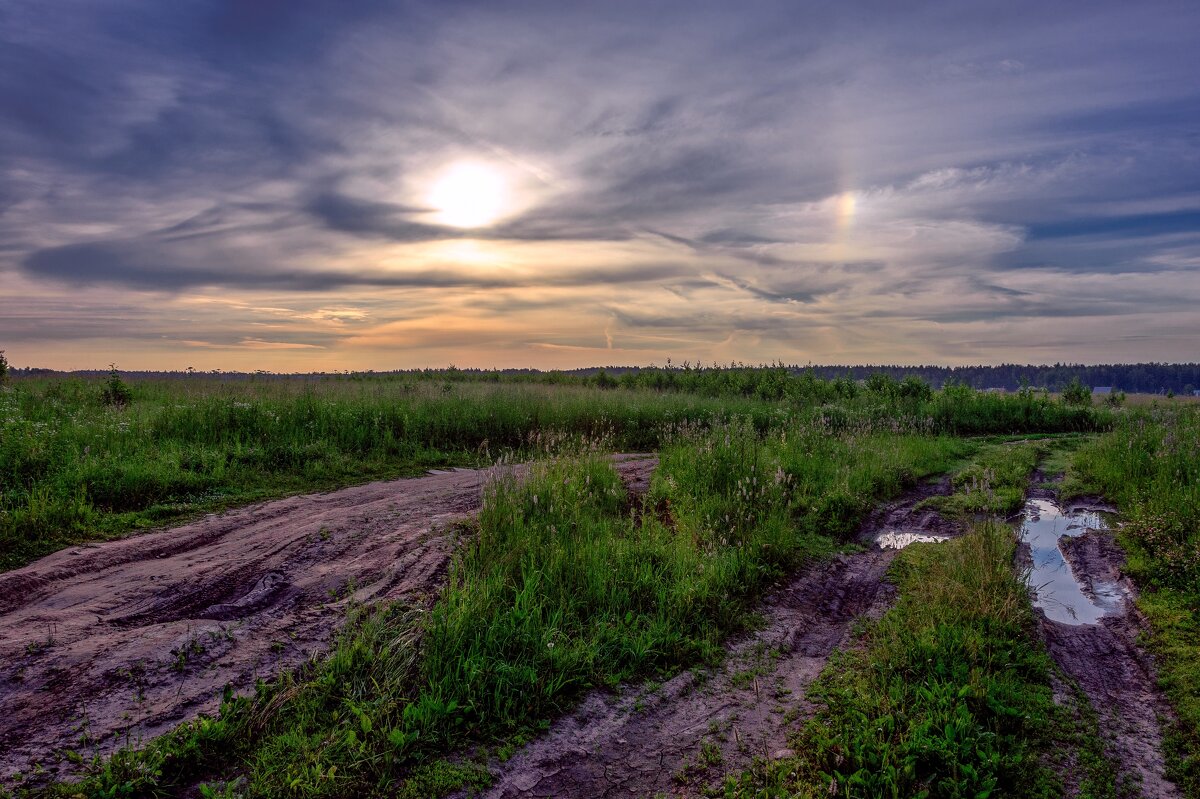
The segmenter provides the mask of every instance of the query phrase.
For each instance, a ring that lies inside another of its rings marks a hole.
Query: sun
[[[506,179],[498,169],[481,163],[461,162],[450,166],[437,176],[425,200],[434,213],[434,220],[441,224],[463,228],[474,228],[489,225],[505,215],[510,194]]]

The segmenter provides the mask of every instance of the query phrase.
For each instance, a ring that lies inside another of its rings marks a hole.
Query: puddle
[[[1036,593],[1033,603],[1052,620],[1071,625],[1096,624],[1101,617],[1115,612],[1119,614],[1124,593],[1116,583],[1093,579],[1091,586],[1094,598],[1085,594],[1059,548],[1059,539],[1064,536],[1077,538],[1089,529],[1106,529],[1107,525],[1103,513],[1085,508],[1064,512],[1053,500],[1033,499],[1027,503],[1021,532],[1022,538],[1031,548],[1032,568],[1027,580]]]
[[[914,532],[886,531],[875,537],[875,542],[883,549],[902,549],[914,543],[939,543],[948,540],[950,536]]]

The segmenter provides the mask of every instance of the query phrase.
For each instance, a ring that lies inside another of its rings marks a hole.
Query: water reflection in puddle
[[[913,532],[891,531],[885,531],[875,538],[876,543],[883,549],[902,549],[913,543],[938,543],[948,540],[948,536]]]
[[[1101,513],[1086,508],[1066,513],[1054,502],[1046,499],[1034,499],[1027,502],[1022,529],[1022,539],[1029,544],[1033,563],[1027,582],[1037,592],[1033,604],[1042,610],[1050,620],[1073,625],[1097,623],[1102,616],[1119,610],[1124,593],[1116,583],[1092,580],[1093,599],[1085,595],[1059,547],[1060,536],[1078,537],[1090,529],[1104,529],[1106,525]]]

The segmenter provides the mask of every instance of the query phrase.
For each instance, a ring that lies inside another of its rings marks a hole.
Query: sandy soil
[[[105,543],[72,547],[0,576],[0,784],[40,763],[48,776],[65,775],[73,768],[58,753],[72,749],[87,757],[153,737],[196,715],[216,711],[225,685],[241,692],[324,651],[350,603],[399,599],[429,603],[446,576],[457,522],[478,510],[487,470],[452,470],[413,479],[378,482],[325,494],[298,496],[207,517],[188,525]],[[618,467],[633,490],[644,490],[656,461],[618,455]]]
[[[720,783],[726,773],[740,772],[755,756],[786,757],[787,737],[813,710],[803,700],[807,686],[817,677],[835,648],[849,641],[855,619],[879,616],[891,602],[895,589],[883,579],[896,551],[881,550],[869,543],[884,529],[947,535],[957,530],[933,511],[913,509],[922,498],[949,490],[948,481],[937,485],[926,485],[874,513],[860,533],[867,549],[804,569],[772,594],[762,609],[764,627],[734,643],[721,669],[683,673],[660,686],[630,688],[618,694],[592,692],[577,711],[555,723],[547,734],[524,748],[505,764],[492,764],[496,781],[485,795],[490,799],[518,797],[607,797],[650,796],[660,792],[672,796],[701,796],[705,788]]]

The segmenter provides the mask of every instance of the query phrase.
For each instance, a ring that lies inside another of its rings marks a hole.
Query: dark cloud
[[[348,271],[289,269],[228,262],[219,267],[179,261],[181,255],[145,242],[102,242],[61,246],[37,251],[21,261],[21,271],[32,277],[53,280],[72,285],[113,285],[145,290],[175,292],[194,287],[215,286],[278,291],[317,292],[347,287],[472,288],[571,287],[577,286],[637,284],[671,279],[689,273],[687,265],[667,263],[624,265],[603,268],[565,269],[533,275],[519,276],[471,272],[455,267],[433,270],[382,271]],[[184,253],[183,259],[195,258]]]
[[[1200,233],[1200,210],[1189,210],[1170,213],[1095,217],[1065,220],[1052,223],[1035,223],[1028,227],[1029,240],[1052,239],[1085,236],[1095,236],[1133,238],[1179,233]]]

